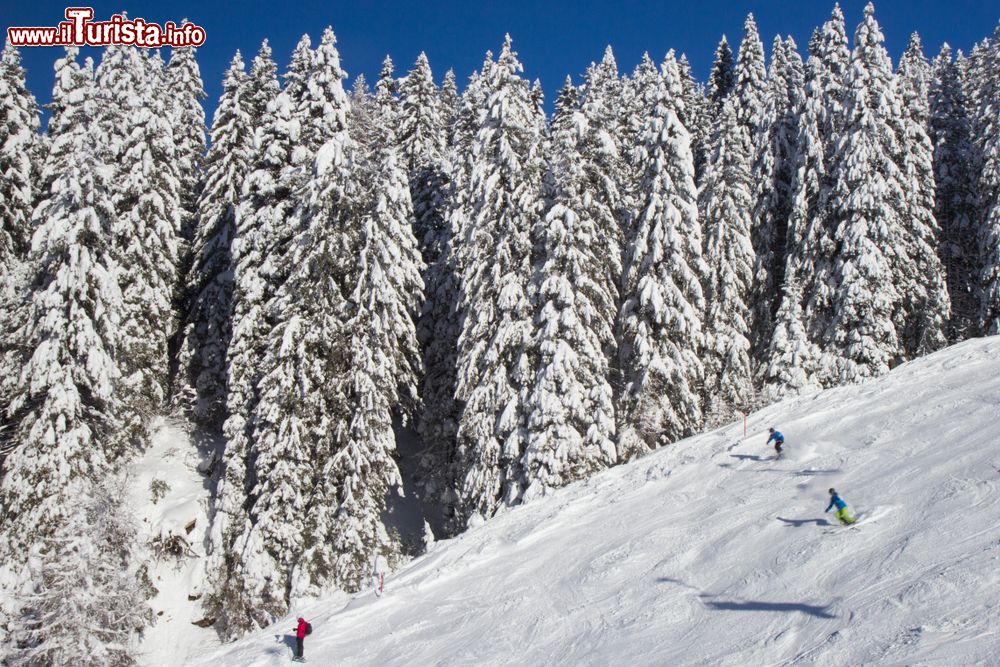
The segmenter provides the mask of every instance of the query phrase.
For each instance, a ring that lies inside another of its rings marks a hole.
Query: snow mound
[[[291,654],[293,618],[303,614],[316,628],[306,642],[306,658],[319,665],[579,665],[990,664],[1000,651],[1000,492],[1000,448],[995,437],[1000,407],[1000,337],[970,341],[903,366],[878,381],[790,399],[750,416],[747,438],[740,424],[695,437],[506,513],[452,540],[438,542],[428,553],[386,579],[384,595],[335,596],[298,603],[288,619],[232,645],[189,652],[190,664],[250,667],[287,664]],[[854,527],[840,527],[824,509],[833,485],[861,519]],[[776,461],[765,442],[771,424],[786,434],[786,456]]]

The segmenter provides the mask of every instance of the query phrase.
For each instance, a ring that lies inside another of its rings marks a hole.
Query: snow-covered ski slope
[[[306,641],[306,658],[314,665],[626,665],[1000,665],[1000,337],[971,341],[901,367],[880,380],[785,401],[750,417],[746,439],[741,424],[695,437],[510,512],[435,548],[386,580],[386,595],[337,596],[298,605],[289,619],[234,644],[205,652],[202,664],[246,667],[288,664],[293,640],[284,637],[300,613],[311,621],[315,631]],[[856,529],[832,525],[833,513],[823,514],[832,485],[862,518]],[[774,462],[765,442],[769,425],[776,425],[787,437],[786,457]]]

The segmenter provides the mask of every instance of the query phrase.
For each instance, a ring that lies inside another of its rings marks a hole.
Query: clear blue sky
[[[774,34],[793,35],[803,56],[813,28],[827,19],[834,1],[794,0],[646,0],[639,2],[596,0],[416,1],[412,0],[368,1],[304,0],[295,2],[215,2],[92,1],[97,21],[124,10],[131,16],[161,24],[186,17],[207,30],[207,41],[198,54],[208,97],[206,108],[211,114],[220,91],[223,72],[236,49],[241,49],[248,64],[264,37],[269,39],[281,72],[301,34],[309,33],[315,46],[325,26],[332,25],[337,36],[344,67],[352,77],[361,72],[373,83],[386,53],[395,60],[398,75],[406,72],[422,49],[427,52],[437,82],[448,68],[454,68],[461,87],[470,73],[479,67],[487,50],[498,51],[506,31],[511,33],[528,77],[541,79],[549,108],[567,73],[577,80],[589,62],[600,58],[607,43],[613,46],[621,71],[631,71],[646,50],[658,61],[671,48],[687,54],[700,81],[706,78],[719,37],[726,33],[734,50],[740,41],[745,14],[753,11],[768,53]],[[974,43],[991,34],[1000,18],[1000,5],[994,0],[884,0],[876,3],[876,15],[886,35],[888,47],[895,63],[913,30],[920,32],[928,57],[934,56],[943,41],[967,51]],[[0,34],[5,40],[7,26],[57,25],[67,4],[48,0],[0,0]],[[52,67],[62,48],[22,48],[30,86],[42,104],[50,99]],[[861,18],[865,0],[841,1],[850,35]]]

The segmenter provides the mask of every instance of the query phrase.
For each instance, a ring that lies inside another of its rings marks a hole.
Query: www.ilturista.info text
[[[203,45],[207,36],[204,29],[190,22],[184,22],[180,27],[170,20],[162,26],[148,22],[141,18],[130,19],[123,15],[114,15],[107,21],[93,23],[94,9],[89,7],[72,7],[65,10],[66,21],[61,21],[56,27],[11,27],[7,30],[9,42],[15,46],[89,46],[126,45],[150,48],[169,47],[195,47]]]

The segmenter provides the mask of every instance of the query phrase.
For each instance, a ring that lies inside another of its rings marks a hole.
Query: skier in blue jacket
[[[782,446],[784,442],[784,436],[773,427],[769,429],[770,436],[766,444],[770,444],[773,439],[775,449],[778,457],[780,457],[782,453]]]
[[[846,503],[838,494],[834,488],[830,488],[829,491],[831,499],[825,511],[828,513],[835,505],[837,509],[836,515],[839,521],[844,525],[848,525],[855,522],[855,519],[849,516]]]

